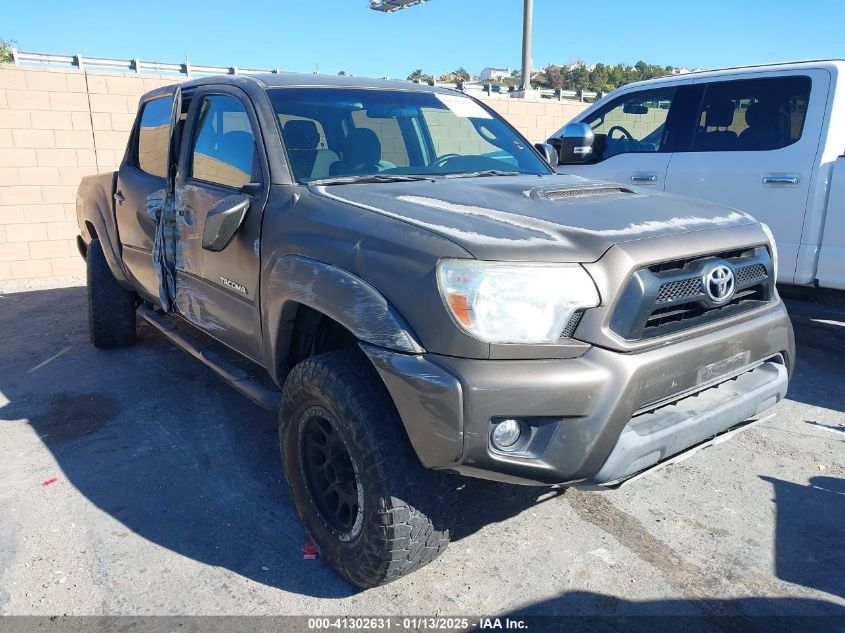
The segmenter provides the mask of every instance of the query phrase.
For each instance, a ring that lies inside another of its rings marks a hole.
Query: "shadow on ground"
[[[96,506],[145,539],[207,565],[223,567],[252,580],[292,592],[324,598],[341,598],[357,592],[319,563],[302,560],[300,547],[305,537],[282,478],[275,415],[257,407],[219,381],[211,372],[147,328],[139,327],[140,344],[127,350],[97,351],[88,343],[84,287],[0,296],[0,397],[0,422],[26,419],[57,461],[65,477]],[[807,487],[772,479],[777,507],[777,575],[785,580],[842,596],[845,585],[843,482],[816,477]],[[506,520],[560,492],[464,479],[455,541],[467,537],[490,523]],[[686,602],[649,603],[651,608],[608,596],[570,594],[536,607],[540,611],[576,613],[588,604],[600,604],[607,613],[679,607]],[[805,373],[790,392],[795,399],[806,397],[827,406],[841,406],[841,391],[831,401],[806,393],[813,380],[835,378],[810,364],[819,360],[804,350],[807,334],[799,327],[799,370]],[[747,611],[769,604],[765,612],[780,612],[779,602],[762,600],[731,603],[700,601],[698,612]],[[784,600],[784,604],[820,607],[815,601]],[[832,353],[819,344],[817,354]]]
[[[695,599],[632,601],[598,593],[577,591],[567,593],[552,599],[532,604],[501,617],[525,621],[529,629],[548,633],[680,633],[805,633],[841,633],[845,626],[845,608],[820,600],[797,598],[744,598],[729,600]],[[482,627],[477,630],[497,630],[494,623],[489,627]]]

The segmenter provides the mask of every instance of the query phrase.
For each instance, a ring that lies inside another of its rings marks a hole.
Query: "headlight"
[[[529,344],[552,343],[558,340],[565,325],[576,310],[599,305],[598,292],[590,276],[579,264],[512,263],[449,259],[439,261],[437,272],[438,285],[445,304],[457,325],[474,337],[489,343],[518,343]]]
[[[761,222],[760,224],[769,241],[771,250],[775,280],[777,280],[778,268],[778,252],[775,238],[770,228],[767,224]]]

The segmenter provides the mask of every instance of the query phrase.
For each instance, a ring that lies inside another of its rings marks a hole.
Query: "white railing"
[[[415,83],[427,83],[431,85],[459,90],[466,93],[475,94],[497,94],[517,96],[522,96],[515,86],[497,85],[485,82],[449,82],[433,81],[423,82],[415,79]],[[600,92],[583,90],[579,91],[573,90],[561,90],[540,88],[534,90],[542,99],[586,101],[594,101],[599,99],[604,95]]]
[[[148,61],[137,59],[117,59],[90,57],[79,55],[61,55],[19,51],[12,49],[13,63],[20,65],[69,67],[84,70],[90,70],[179,75],[187,77],[227,74],[231,75],[250,74],[279,73],[279,69],[265,70],[240,68],[236,66],[229,67],[197,65],[188,62],[180,63],[172,63]],[[458,90],[472,94],[498,94],[516,96],[522,95],[512,87],[482,82],[462,82],[452,83],[429,80],[429,84]],[[602,94],[591,91],[536,89],[541,98],[555,100],[594,101],[601,98]]]
[[[183,75],[187,77],[223,74],[250,74],[279,73],[279,69],[267,70],[240,68],[236,66],[225,67],[197,65],[188,62],[180,63],[172,63],[145,61],[138,59],[117,59],[90,57],[79,55],[60,55],[19,51],[12,49],[13,63],[20,65],[49,66],[69,67],[88,70],[113,71],[143,73]]]

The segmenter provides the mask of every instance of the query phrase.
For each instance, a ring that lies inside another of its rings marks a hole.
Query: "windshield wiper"
[[[479,170],[481,171],[465,172],[460,172],[452,174],[447,174],[444,178],[464,178],[475,177],[498,176],[514,176],[519,175],[519,172],[498,170]]]
[[[434,180],[430,177],[424,176],[397,174],[388,174],[379,173],[375,174],[343,176],[313,180],[306,184],[311,185],[323,186],[336,185],[366,183],[379,183],[402,182],[428,180]]]

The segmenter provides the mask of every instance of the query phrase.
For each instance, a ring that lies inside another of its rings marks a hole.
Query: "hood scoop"
[[[578,186],[545,190],[539,192],[539,197],[552,202],[569,200],[575,198],[592,197],[597,196],[627,194],[635,193],[632,190],[618,185],[614,185],[594,184],[596,185]]]

